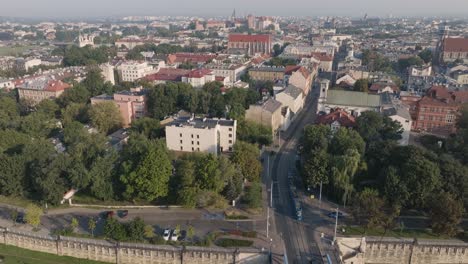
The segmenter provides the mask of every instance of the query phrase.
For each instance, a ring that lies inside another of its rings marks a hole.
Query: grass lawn
[[[60,264],[64,263],[71,264],[103,264],[106,262],[100,262],[88,260],[69,257],[56,256],[56,255],[45,253],[28,250],[12,246],[0,245],[0,256],[2,259],[1,263],[10,264]]]
[[[403,229],[401,232],[398,228],[393,230],[388,230],[384,237],[398,237],[411,238],[434,239],[451,239],[447,236],[434,234],[430,229]],[[384,233],[384,229],[380,228],[365,229],[365,228],[358,226],[349,226],[345,227],[346,232],[343,235],[355,235],[378,236],[383,236],[385,232]]]

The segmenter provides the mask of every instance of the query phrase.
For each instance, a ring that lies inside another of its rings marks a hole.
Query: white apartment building
[[[208,69],[212,70],[212,71],[215,76],[219,76],[228,77],[230,86],[234,85],[237,81],[239,81],[241,76],[245,73],[247,69],[246,65],[242,64],[236,64],[238,65],[233,64],[229,65],[230,64],[211,64],[206,66]]]
[[[237,121],[235,120],[200,118],[188,117],[180,117],[170,123],[165,127],[166,135],[166,145],[169,150],[187,152],[202,152],[216,154],[233,151],[233,146],[236,141],[236,135]]]
[[[27,71],[33,67],[41,65],[41,59],[33,58],[25,58],[27,59],[22,58],[18,58],[15,62],[15,65],[17,69]]]
[[[155,73],[155,71],[152,66],[150,66],[147,62],[131,61],[126,61],[128,62],[124,62],[118,66],[118,72],[121,80],[125,82],[132,82],[144,77],[150,74]]]
[[[193,87],[198,88],[203,86],[207,83],[212,82],[216,80],[215,76],[212,71],[213,70],[205,69],[196,69],[194,70],[193,70],[185,76],[182,76],[181,80],[182,82],[191,84]]]

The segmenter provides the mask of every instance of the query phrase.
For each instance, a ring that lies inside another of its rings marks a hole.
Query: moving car
[[[170,237],[171,233],[171,230],[169,229],[165,229],[163,233],[163,239],[166,241],[168,241]]]
[[[120,210],[119,213],[120,217],[123,218],[127,217],[128,215],[128,210]]]
[[[336,218],[336,211],[332,212],[331,212],[326,215],[331,218]],[[338,218],[342,218],[345,216],[340,212],[338,212]]]
[[[25,224],[26,222],[25,218],[25,214],[21,212],[19,212],[16,217],[15,221],[16,223]]]

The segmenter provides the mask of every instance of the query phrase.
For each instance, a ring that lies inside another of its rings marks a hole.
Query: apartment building
[[[166,135],[166,145],[169,150],[187,152],[202,152],[216,154],[233,151],[233,147],[236,141],[237,120],[233,120],[204,118],[197,118],[193,117],[179,117],[170,123],[165,127]]]
[[[121,80],[125,82],[132,82],[144,77],[150,74],[155,73],[155,71],[152,66],[150,66],[147,62],[131,61],[126,61],[128,62],[124,62],[117,67],[119,75]]]
[[[58,97],[67,89],[71,87],[70,85],[59,80],[51,79],[47,77],[42,77],[34,79],[27,80],[23,83],[21,85],[17,86],[19,99],[27,102],[32,105],[37,104],[46,99],[54,99]]]
[[[283,107],[282,103],[274,99],[271,98],[265,101],[262,101],[256,104],[250,105],[248,110],[246,110],[245,119],[251,121],[261,124],[272,129],[274,135],[278,129],[282,126],[283,122],[282,107]]]
[[[416,106],[416,114],[413,129],[430,132],[436,134],[448,134],[454,132],[456,129],[456,121],[459,110],[463,103],[468,103],[468,91],[449,91],[445,86],[434,86],[428,90],[426,95],[420,100],[418,102]]]
[[[212,82],[216,80],[216,78],[212,71],[213,70],[205,69],[196,69],[191,71],[186,75],[181,78],[182,82],[191,84],[192,86],[197,88],[201,87],[207,83]]]
[[[126,127],[130,126],[131,122],[136,119],[146,116],[147,112],[147,108],[146,104],[147,100],[146,91],[141,87],[137,87],[135,88],[131,88],[130,91],[121,91],[112,95],[108,95],[104,94],[91,98],[91,104],[93,105],[102,102],[114,102],[118,107],[123,120],[123,126]]]
[[[285,68],[283,67],[276,67],[272,66],[274,67],[256,67],[249,69],[249,74],[251,79],[257,81],[273,81],[283,80],[285,75]]]

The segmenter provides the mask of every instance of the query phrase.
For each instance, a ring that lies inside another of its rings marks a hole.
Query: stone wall
[[[171,246],[127,243],[115,243],[103,240],[86,239],[58,236],[47,236],[16,231],[4,228],[0,228],[2,235],[0,243],[19,247],[31,250],[44,252],[59,255],[119,264],[166,264],[197,263],[220,264],[243,263],[268,263],[268,255],[254,249],[233,249]]]
[[[468,244],[461,241],[453,240],[425,240],[409,239],[387,238],[338,238],[338,247],[340,251],[340,256],[343,262],[347,264],[372,264],[376,263],[383,264],[399,263],[420,264],[449,264],[468,263]]]

